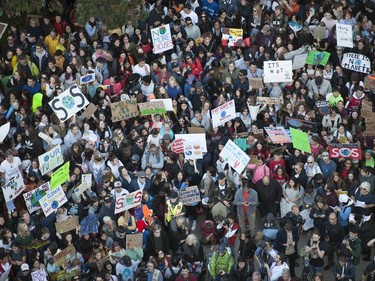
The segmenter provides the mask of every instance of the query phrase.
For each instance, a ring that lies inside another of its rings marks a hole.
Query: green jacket
[[[229,274],[231,271],[234,265],[234,260],[233,256],[227,251],[222,257],[217,251],[215,251],[212,256],[211,260],[210,261],[210,275],[213,277],[219,275],[219,273],[222,269],[225,273]]]

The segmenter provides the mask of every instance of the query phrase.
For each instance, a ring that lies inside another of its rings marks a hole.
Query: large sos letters
[[[330,158],[342,158],[361,159],[361,148],[354,144],[331,144],[329,147]]]
[[[141,204],[142,196],[142,190],[138,190],[136,191],[126,195],[120,196],[116,201],[115,210],[115,214],[117,214],[137,206]]]
[[[53,99],[49,104],[57,116],[60,120],[60,121],[64,122],[72,116],[87,106],[89,103],[88,101],[77,85],[75,84]]]

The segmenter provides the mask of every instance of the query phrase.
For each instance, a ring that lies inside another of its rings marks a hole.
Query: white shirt
[[[3,161],[0,166],[0,173],[4,173],[5,177],[5,183],[7,183],[9,182],[11,178],[18,176],[16,175],[22,176],[21,172],[20,174],[19,166],[23,165],[22,164],[22,162],[19,157],[13,157],[13,161],[14,162],[10,163],[6,160]]]
[[[140,75],[142,77],[146,76],[147,74],[146,70],[145,70],[144,66],[142,67],[138,66],[140,65],[138,64],[134,66],[133,72],[134,74],[136,73]],[[145,65],[147,69],[148,73],[150,73],[150,66],[147,64],[145,64]]]
[[[271,277],[270,279],[271,281],[275,281],[279,279],[278,278],[282,276],[282,272],[284,268],[289,268],[289,267],[285,262],[280,265],[277,265],[276,262],[273,262],[270,268],[271,273]]]
[[[184,20],[188,17],[190,17],[193,23],[193,24],[197,24],[198,22],[198,16],[193,10],[188,14],[183,10],[181,10],[180,13],[182,17]]]

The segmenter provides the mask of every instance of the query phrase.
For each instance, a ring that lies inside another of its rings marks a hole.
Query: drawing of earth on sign
[[[221,117],[224,118],[226,115],[226,111],[222,111],[221,113]]]
[[[316,52],[314,55],[313,60],[313,64],[316,65],[320,64],[320,63],[323,59],[324,58],[324,54],[320,52]]]
[[[166,28],[165,27],[161,27],[159,30],[160,34],[162,35],[166,33]]]
[[[347,148],[342,148],[339,150],[339,154],[344,157],[349,157],[351,154],[351,150]]]
[[[91,81],[93,79],[93,75],[91,74],[92,75],[88,75],[84,77],[82,77],[82,81],[83,83],[87,83]]]
[[[361,60],[360,59],[356,59],[355,62],[356,65],[361,65]]]
[[[302,126],[303,124],[303,123],[297,120],[288,120],[289,125],[291,125],[293,127],[298,128]]]
[[[51,206],[53,209],[57,209],[59,206],[58,202],[55,200],[54,200],[51,205]]]
[[[62,99],[62,103],[65,108],[70,109],[74,107],[75,103],[74,98],[70,96],[66,96]]]

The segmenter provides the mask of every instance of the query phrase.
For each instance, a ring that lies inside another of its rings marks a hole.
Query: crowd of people
[[[38,157],[59,146],[65,162],[70,162],[69,179],[61,185],[68,201],[47,216],[40,207],[30,213],[22,193],[8,201],[1,195],[0,234],[0,275],[9,274],[8,280],[94,280],[98,281],[171,280],[233,280],[324,281],[322,277],[337,281],[374,280],[375,264],[371,252],[374,243],[375,161],[374,122],[361,116],[364,102],[371,111],[374,94],[364,83],[367,74],[346,69],[341,66],[343,55],[350,52],[365,56],[374,64],[375,23],[374,2],[369,0],[310,0],[253,1],[243,0],[191,0],[153,1],[141,0],[138,11],[149,16],[143,19],[124,18],[124,25],[114,30],[108,29],[100,19],[92,17],[83,25],[77,22],[77,8],[67,0],[64,14],[28,18],[27,26],[17,26],[11,23],[4,34],[6,41],[1,47],[0,64],[1,77],[0,118],[1,125],[9,124],[10,129],[0,137],[0,174],[2,187],[20,176],[24,181],[23,193],[34,190],[50,180],[53,171],[42,174]],[[307,65],[293,71],[293,82],[269,83],[256,87],[250,78],[263,78],[263,64],[267,61],[284,60],[285,54],[302,49],[331,53],[326,65]],[[292,144],[274,144],[262,128],[289,127],[288,118],[311,122],[317,130],[308,129],[311,154],[294,148]],[[85,117],[82,110],[63,123],[48,103],[75,84],[96,108],[95,113]],[[141,103],[156,99],[171,100],[172,110],[162,114],[135,117],[114,122],[111,109],[113,103],[130,99]],[[172,144],[178,134],[187,136],[194,126],[205,133],[207,149],[202,159],[186,160],[184,153],[175,153]],[[241,174],[219,155],[228,140],[245,139],[243,149],[252,159]],[[82,235],[79,227],[64,233],[58,232],[55,225],[76,216],[79,222],[89,215],[97,216],[99,227]],[[170,24],[173,48],[155,55],[150,29]],[[220,126],[213,128],[211,110],[234,100],[236,117]],[[141,204],[115,215],[116,200],[139,190],[143,192]],[[336,23],[349,25],[353,33],[353,48],[337,46]],[[329,148],[333,144],[353,144],[360,152],[360,157],[333,156]],[[192,186],[198,187],[202,201],[190,204],[180,201],[180,191]],[[231,47],[224,38],[227,27],[242,30],[242,40]],[[87,174],[92,176],[92,184],[79,196],[75,191]],[[126,236],[142,234],[142,245],[127,243]],[[313,37],[315,27],[326,27],[326,38]],[[62,264],[54,257],[67,248],[72,250]],[[257,104],[258,96],[276,98],[277,103]],[[317,102],[329,101],[328,110],[318,110]],[[81,78],[89,74],[95,77],[88,83],[81,83]],[[300,235],[308,236],[307,244],[299,242]],[[31,276],[36,272],[46,272],[40,279]],[[302,276],[296,276],[297,266],[303,266]],[[363,261],[365,270],[357,270]]]

